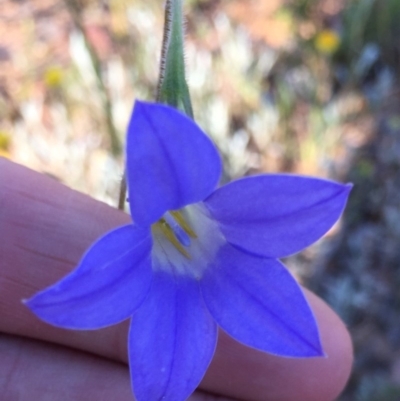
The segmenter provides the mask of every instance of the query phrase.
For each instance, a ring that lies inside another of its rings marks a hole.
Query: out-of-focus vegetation
[[[395,0],[187,0],[187,71],[196,119],[216,142],[225,160],[225,179],[260,172],[288,171],[354,181],[355,188],[340,231],[334,230],[325,242],[288,261],[294,272],[330,303],[345,320],[353,334],[357,354],[354,375],[342,401],[396,401],[400,399],[400,253],[400,119],[399,83],[400,63],[400,2]],[[56,177],[67,185],[116,205],[123,166],[123,148],[125,131],[134,99],[154,100],[157,81],[163,19],[163,0],[2,0],[0,4],[0,155]]]
[[[123,162],[121,152],[125,130],[134,98],[154,99],[162,34],[163,8],[160,0],[112,0],[108,1],[52,0],[12,1],[6,0],[0,4],[1,23],[0,130],[9,133],[11,144],[9,151],[10,157],[31,167],[60,177],[66,184],[110,202],[114,200]],[[349,108],[343,105],[349,101],[358,112],[364,105],[358,93],[332,100],[329,64],[330,52],[318,51],[313,44],[298,39],[300,13],[280,1],[187,1],[187,52],[188,76],[197,120],[216,141],[225,157],[229,177],[260,171],[290,170],[323,175],[327,173],[343,144],[341,124],[347,117]],[[314,26],[313,38],[325,28]]]

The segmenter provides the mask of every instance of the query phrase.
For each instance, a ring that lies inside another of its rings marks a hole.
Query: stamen
[[[171,228],[177,239],[183,246],[188,247],[190,246],[191,242],[191,240],[187,232],[181,226],[174,215],[172,215],[168,212],[163,216],[165,220],[165,221],[169,226]]]
[[[197,238],[197,236],[196,234],[179,211],[172,211],[170,212],[175,219],[179,224],[186,232],[191,238]]]
[[[192,204],[178,211],[172,211],[165,213],[161,219],[152,225],[153,246],[152,251],[153,265],[153,269],[181,274],[188,275],[198,280],[202,277],[204,271],[211,266],[216,254],[226,242],[225,238],[221,232],[218,223],[211,218],[206,207],[201,204]],[[195,239],[186,231],[186,227],[181,224],[181,220],[184,220],[192,233],[196,233]],[[185,232],[186,236],[179,238],[177,233],[181,233],[181,229]],[[187,240],[190,239],[190,245],[186,247]],[[179,221],[177,215],[181,215]],[[177,224],[182,229],[177,228]]]
[[[170,226],[166,222],[164,218],[162,218],[159,222],[154,225],[153,226],[153,230],[157,230],[157,226],[160,229],[163,234],[175,247],[182,255],[189,259],[190,259],[190,255],[189,254],[184,247],[177,238],[174,232]]]

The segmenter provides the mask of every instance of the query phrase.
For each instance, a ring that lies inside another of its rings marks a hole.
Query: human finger
[[[85,401],[91,399],[98,401],[134,401],[131,388],[128,368],[125,364],[105,359],[100,357],[61,346],[20,337],[0,334],[0,392],[2,401],[29,401],[33,400],[50,401]],[[192,395],[188,401],[233,401],[226,398],[221,398],[199,392]]]
[[[121,361],[126,361],[126,323],[96,331],[69,331],[56,328],[39,321],[20,301],[60,279],[74,267],[88,246],[101,235],[112,228],[130,221],[129,216],[68,188],[49,178],[12,163],[2,160],[0,166],[0,330],[66,345]],[[222,332],[214,359],[201,385],[207,391],[247,400],[283,400],[327,401],[334,399],[343,387],[350,372],[352,357],[351,341],[345,328],[332,310],[316,297],[308,294],[311,306],[315,314],[320,328],[323,344],[328,357],[324,358],[300,359],[280,358],[253,350],[238,343]]]

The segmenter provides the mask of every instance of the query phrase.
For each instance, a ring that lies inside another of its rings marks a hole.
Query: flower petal
[[[76,329],[95,329],[114,324],[127,319],[142,302],[147,294],[150,287],[152,272],[150,254],[152,242],[148,230],[139,229],[132,225],[126,225],[110,232],[103,236],[89,249],[76,269],[57,283],[38,293],[26,302],[32,311],[43,320],[53,325],[65,328]]]
[[[237,249],[230,245],[226,245],[220,249],[214,263],[206,270],[200,283],[204,299],[212,315],[221,328],[238,341],[257,349],[281,356],[302,357],[321,356],[323,352],[315,319],[307,302],[299,286],[284,266],[278,261],[271,259],[266,259],[251,255]]]
[[[144,303],[133,316],[129,337],[129,360],[134,394],[138,401],[154,401],[165,400],[182,401],[186,400],[199,384],[213,356],[217,337],[217,327],[206,307],[201,297],[198,282],[183,275],[174,276],[168,273],[158,272],[154,276],[151,290]]]
[[[221,171],[221,161],[216,149],[210,140],[194,122],[175,109],[164,105],[144,103],[136,101],[128,131],[127,148],[127,168],[130,210],[135,223],[141,225],[148,225],[156,221],[168,210],[175,210],[192,203],[202,200],[212,192],[218,183]]]
[[[213,217],[220,223],[220,227],[228,242],[252,253],[271,258],[278,258],[287,256],[297,252],[312,244],[328,231],[341,215],[351,189],[351,185],[344,185],[321,179],[281,174],[283,175],[266,175],[250,177],[235,181],[219,189],[206,199],[205,203]]]

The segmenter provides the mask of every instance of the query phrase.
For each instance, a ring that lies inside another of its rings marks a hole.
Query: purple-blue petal
[[[344,208],[352,185],[344,185],[328,180],[283,174],[281,175],[264,175],[245,178],[233,182],[220,188],[205,200],[205,204],[214,218],[220,223],[220,227],[228,242],[249,252],[271,258],[280,258],[296,253],[312,244],[327,232],[339,218]]]
[[[136,101],[128,130],[127,147],[127,176],[130,208],[134,223],[144,226],[149,225],[159,219],[166,211],[178,209],[186,205],[200,201],[206,197],[216,188],[221,172],[221,160],[215,147],[210,140],[193,121],[178,111],[165,105],[145,103]]]
[[[217,327],[208,311],[200,294],[198,282],[184,275],[174,275],[158,271],[154,276],[152,286],[148,296],[143,304],[133,316],[129,336],[129,360],[133,389],[137,401],[154,401],[165,400],[182,401],[186,400],[199,384],[212,358],[215,349],[217,336]]]
[[[284,266],[278,261],[248,254],[229,245],[224,245],[216,256],[214,263],[207,269],[201,281],[201,290],[207,306],[218,325],[232,337],[246,345],[277,355],[295,357],[311,357],[323,355],[318,329],[314,316],[299,286]]]
[[[84,256],[76,269],[60,281],[35,295],[26,302],[29,308],[41,319],[55,326],[72,329],[96,329],[114,324],[124,320],[131,316],[138,306],[142,303],[150,288],[152,273],[150,254],[152,243],[149,231],[140,229],[132,225],[127,225],[109,232],[94,243]]]

